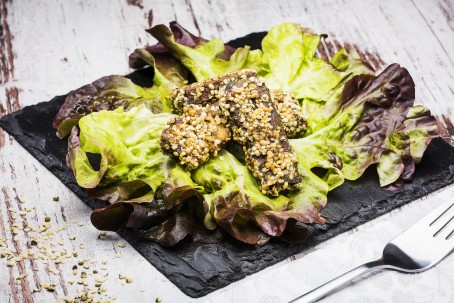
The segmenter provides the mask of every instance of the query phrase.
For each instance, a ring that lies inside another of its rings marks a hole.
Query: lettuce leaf
[[[103,77],[90,84],[84,86],[69,93],[59,111],[53,121],[53,126],[57,131],[57,136],[62,138],[67,136],[73,126],[77,125],[79,119],[88,114],[104,110],[113,110],[119,107],[122,107],[127,110],[142,104],[155,113],[159,113],[163,112],[172,113],[172,108],[169,98],[172,90],[176,87],[184,85],[187,81],[187,72],[180,63],[171,58],[157,61],[151,54],[140,48],[135,51],[136,56],[147,62],[154,70],[153,83],[155,84],[150,88],[144,88],[135,84],[130,80],[122,76],[114,75]],[[158,61],[162,71],[158,67]]]
[[[203,200],[198,198],[198,194],[194,195],[186,195],[186,198],[172,208],[168,208],[165,204],[165,199],[158,190],[153,200],[150,203],[118,202],[104,208],[95,210],[91,216],[91,221],[94,226],[101,230],[116,231],[124,226],[136,230],[141,238],[155,241],[165,246],[172,246],[189,236],[195,241],[206,243],[215,243],[223,239],[224,234],[220,228],[216,228],[212,230],[205,227],[203,220],[206,211],[206,207]]]
[[[423,106],[420,105],[411,107],[403,123],[408,133],[410,140],[410,154],[413,160],[416,164],[420,163],[425,150],[428,146],[431,141],[439,136],[439,129],[436,118],[431,115],[430,110]]]
[[[322,99],[317,101],[306,98],[302,101],[302,107],[308,123],[306,134],[307,135],[311,134],[329,124],[330,122],[339,111],[342,103],[342,93],[347,82],[357,75],[369,75],[369,77],[363,76],[362,81],[366,83],[374,76],[374,71],[367,63],[363,62],[355,51],[348,52],[344,49],[342,49],[331,58],[330,62],[333,66],[347,74],[344,78],[333,87]],[[361,88],[362,83],[357,83],[358,84]]]
[[[212,158],[197,169],[192,172],[192,179],[203,188],[203,196],[209,208],[205,220],[205,225],[209,228],[219,226],[235,238],[246,243],[263,245],[272,237],[279,237],[284,233],[287,227],[287,222],[289,218],[305,223],[321,223],[325,221],[318,214],[319,209],[314,209],[314,204],[307,200],[308,196],[303,200],[293,201],[293,208],[289,209],[290,199],[282,195],[275,197],[269,197],[261,193],[256,180],[248,169],[226,150],[222,150],[216,158]],[[307,231],[302,232],[307,235]]]
[[[378,76],[374,78],[367,75],[354,76],[345,86],[341,96],[340,110],[334,116],[329,124],[306,137],[297,140],[297,145],[302,146],[309,151],[314,150],[320,151],[326,154],[332,153],[340,157],[342,161],[342,175],[349,180],[355,180],[361,176],[367,167],[380,161],[382,155],[389,155],[390,151],[395,150],[390,146],[393,141],[403,142],[405,135],[397,132],[403,123],[409,110],[414,101],[414,83],[407,70],[393,63]],[[393,153],[393,159],[385,158],[394,161],[386,163],[388,168],[398,166],[400,171],[399,176],[402,171],[402,155]],[[380,174],[381,183],[389,183],[388,178],[395,178]],[[401,140],[396,140],[397,136]]]
[[[306,99],[319,102],[326,100],[326,96],[334,89],[338,86],[340,82],[352,75],[372,72],[369,66],[361,61],[355,53],[348,54],[345,49],[338,52],[333,58],[331,62],[315,57],[316,52],[321,40],[327,36],[316,34],[311,30],[294,23],[285,23],[272,28],[265,37],[262,42],[262,49],[263,55],[261,56],[259,68],[257,68],[257,58],[251,59],[248,67],[256,69],[265,80],[268,87],[272,89],[278,89],[293,93],[297,99]]]
[[[195,48],[206,44],[208,40],[194,35],[187,30],[175,21],[169,23],[169,28],[173,35],[175,40],[177,43],[191,48]],[[144,49],[148,52],[155,57],[159,70],[166,70],[162,68],[159,62],[169,60],[175,60],[169,50],[165,45],[159,42],[157,44],[149,46],[145,46]],[[129,67],[136,69],[141,68],[149,64],[147,61],[140,58],[135,52],[129,55]],[[219,55],[219,59],[228,60],[233,53],[234,53],[236,49],[228,45],[224,45],[224,51]]]
[[[397,189],[402,187],[405,181],[410,180],[414,172],[415,164],[419,162],[424,151],[432,139],[438,136],[438,129],[436,121],[424,107],[413,107],[415,92],[414,83],[407,70],[393,63],[375,78],[368,75],[362,75],[356,76],[346,83],[339,97],[337,111],[333,114],[324,127],[321,123],[318,130],[303,138],[291,141],[295,151],[302,148],[307,150],[306,160],[316,151],[326,154],[332,153],[340,157],[342,164],[342,176],[349,180],[357,180],[370,165],[378,163],[377,168],[380,186],[390,189]],[[338,176],[337,171],[334,176]]]
[[[414,106],[410,108],[404,121],[400,127],[386,139],[386,144],[388,151],[382,155],[378,164],[377,169],[379,175],[380,185],[386,189],[393,190],[399,189],[403,187],[405,182],[411,180],[414,173],[416,164],[420,163],[424,152],[431,141],[439,136],[439,129],[436,119],[431,115],[429,110],[423,106]]]
[[[201,43],[187,45],[178,43],[178,42],[171,29],[161,24],[147,30],[150,34],[169,50],[173,56],[179,60],[193,75],[197,81],[199,81],[230,72],[239,70],[243,68],[248,57],[249,47],[239,48],[225,60],[225,54],[226,48],[222,40],[218,39],[213,39],[208,42],[204,41]]]
[[[73,128],[69,143],[68,162],[75,175],[76,180],[81,187],[91,189],[96,189],[90,192],[100,196],[106,194],[122,201],[150,201],[158,187],[167,179],[168,175],[172,176],[172,170],[179,169],[175,174],[180,178],[184,179],[183,183],[189,182],[190,178],[182,168],[174,168],[173,161],[163,155],[160,149],[159,138],[163,129],[167,123],[175,115],[164,113],[155,115],[141,104],[127,112],[121,107],[113,111],[102,111],[90,114],[82,118],[79,122],[80,133],[77,138],[77,128]],[[88,154],[100,156],[99,169],[95,169],[89,160]]]
[[[178,62],[175,58],[169,57],[155,57],[146,50],[144,49],[136,49],[134,52],[135,55],[142,60],[152,67],[154,72],[153,81],[153,86],[147,90],[152,91],[155,87],[171,89],[182,86],[187,84],[188,78],[188,72],[181,63]],[[162,98],[161,100],[167,103],[168,101]]]

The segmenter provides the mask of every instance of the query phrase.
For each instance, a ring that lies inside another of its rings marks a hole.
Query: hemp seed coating
[[[227,124],[226,118],[219,116],[220,110],[215,106],[203,107],[199,105],[191,104],[184,108],[182,117],[170,120],[163,132],[161,136],[161,146],[162,150],[177,160],[181,165],[186,165],[188,170],[193,170],[206,161],[212,156],[216,156],[225,143],[229,141],[231,137],[231,133],[228,127],[223,126]]]
[[[301,106],[298,101],[291,93],[276,90],[270,91],[272,99],[277,111],[281,118],[281,124],[288,138],[292,138],[305,133],[307,129],[307,122],[302,112]]]

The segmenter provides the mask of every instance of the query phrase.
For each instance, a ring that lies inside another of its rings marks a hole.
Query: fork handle
[[[359,266],[349,271],[326,283],[304,294],[289,302],[290,303],[305,303],[314,302],[326,296],[339,290],[348,284],[354,279],[358,277],[367,273],[375,271],[386,267],[382,259],[380,259],[375,261],[369,262]]]

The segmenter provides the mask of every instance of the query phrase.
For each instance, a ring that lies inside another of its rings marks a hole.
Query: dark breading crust
[[[226,118],[226,123],[221,124],[226,127],[231,127],[234,140],[241,144],[245,153],[247,167],[260,182],[260,187],[263,193],[276,196],[283,190],[292,190],[300,187],[302,179],[298,171],[298,164],[296,156],[291,149],[284,130],[281,126],[281,117],[276,110],[268,89],[254,71],[244,70],[238,72],[224,75],[190,85],[175,92],[173,102],[174,106],[184,112],[183,117],[185,117],[188,108],[194,106],[198,108],[209,103],[216,103],[211,107],[220,111],[214,115]],[[168,149],[162,148],[170,152],[176,157],[181,157],[181,151],[178,146],[178,139],[173,139],[173,145],[168,142],[168,135],[163,135],[163,142],[167,142]],[[199,165],[206,160],[210,153],[205,151],[195,161],[191,159],[183,161],[188,164],[190,169]],[[182,128],[177,119],[171,123],[181,129]],[[203,113],[199,109],[196,113]]]
[[[199,105],[191,104],[184,108],[183,114],[181,117],[171,120],[163,131],[161,138],[161,149],[166,153],[178,160],[180,164],[186,165],[189,170],[193,170],[206,161],[212,156],[216,156],[218,152],[231,137],[231,133],[228,127],[224,126],[228,123],[225,118],[219,115],[219,109],[215,106],[211,106],[203,107]]]

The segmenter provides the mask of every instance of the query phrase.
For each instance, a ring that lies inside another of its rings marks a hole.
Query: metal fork
[[[392,240],[385,246],[382,257],[378,260],[366,263],[322,285],[289,302],[291,303],[314,302],[326,296],[339,290],[345,286],[351,281],[367,273],[384,269],[388,269],[411,273],[417,273],[430,269],[451,253],[454,249],[454,201],[448,201],[436,209],[416,224],[411,227]]]

